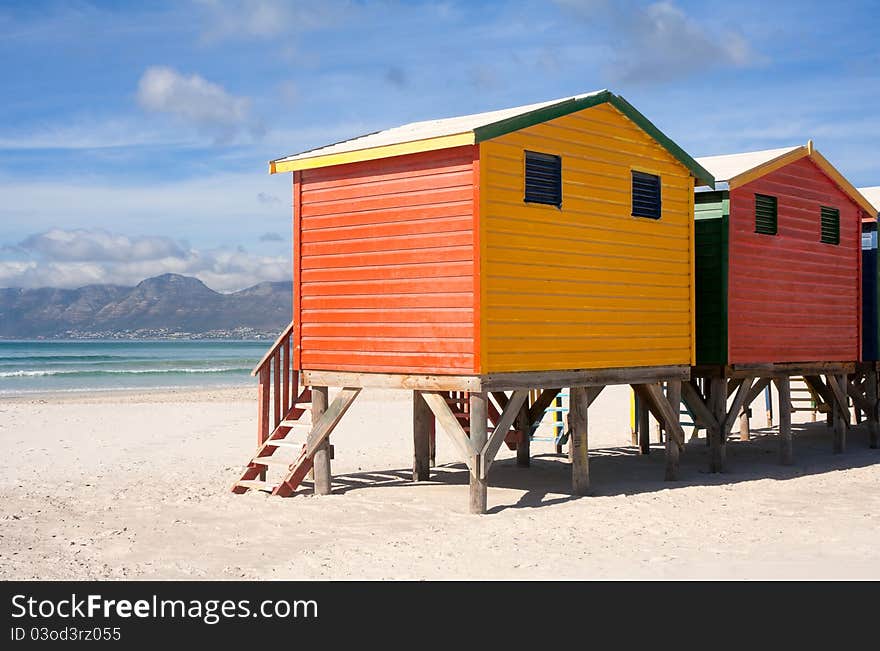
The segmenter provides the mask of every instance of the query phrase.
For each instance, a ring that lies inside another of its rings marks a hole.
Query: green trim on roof
[[[583,98],[574,98],[549,106],[541,108],[474,129],[475,142],[478,143],[561,117],[582,110],[605,103],[610,103],[654,139],[676,159],[686,167],[697,180],[697,185],[706,185],[714,188],[715,180],[711,174],[622,97],[615,95],[606,89]]]
[[[606,89],[582,98],[572,98],[549,106],[543,107],[490,124],[474,128],[475,142],[477,143],[497,137],[539,124],[591,107],[608,102],[612,96],[611,92]]]

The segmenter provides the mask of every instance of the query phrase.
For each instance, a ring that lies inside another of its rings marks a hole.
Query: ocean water
[[[64,391],[137,389],[234,386],[255,384],[250,372],[272,343],[268,341],[243,341],[211,340],[182,341],[0,341],[0,395]]]

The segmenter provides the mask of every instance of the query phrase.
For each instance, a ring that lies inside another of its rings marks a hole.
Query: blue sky
[[[267,160],[403,122],[515,106],[607,87],[621,94],[694,156],[803,144],[809,138],[856,186],[880,184],[880,0],[839,3],[794,1],[727,2],[566,0],[477,2],[461,0],[277,2],[269,0],[203,0],[168,2],[0,2],[0,286],[76,286],[93,282],[133,283],[166,270],[196,275],[215,288],[229,291],[261,281],[290,278],[290,177],[267,175]]]

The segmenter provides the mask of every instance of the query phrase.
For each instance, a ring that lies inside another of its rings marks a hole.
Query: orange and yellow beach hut
[[[379,386],[416,390],[416,412],[427,403],[467,459],[475,482],[484,486],[475,510],[485,507],[485,477],[499,437],[527,449],[528,412],[543,403],[529,405],[528,390],[572,387],[573,441],[586,431],[586,405],[605,384],[634,384],[658,414],[673,412],[657,391],[657,382],[686,380],[694,360],[694,186],[714,184],[711,175],[624,99],[606,90],[541,103],[459,117],[413,123],[273,160],[271,173],[293,173],[294,305],[292,325],[263,363],[282,358],[289,346],[288,368],[305,387],[360,387]],[[279,428],[268,415],[260,450],[249,468],[263,469],[259,460]],[[416,431],[416,476],[425,476],[425,452]],[[275,410],[279,424],[296,405],[289,402]],[[585,444],[582,462],[574,461],[583,486],[586,463]],[[292,483],[284,478],[270,489],[289,493]],[[417,429],[426,418],[415,414]]]

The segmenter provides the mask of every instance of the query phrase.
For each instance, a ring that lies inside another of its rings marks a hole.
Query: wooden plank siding
[[[691,304],[694,294],[691,254],[693,182],[688,170],[648,135],[611,105],[604,104],[480,143],[480,220],[482,303],[481,324],[484,373],[693,364],[693,324]],[[524,154],[526,150],[558,155],[562,158],[562,207],[524,203]],[[658,220],[631,217],[631,171],[635,169],[662,176],[662,218]]]
[[[695,209],[696,327],[696,364],[727,364],[727,275],[729,200],[726,191],[698,193],[695,197]]]
[[[803,158],[730,191],[730,216],[728,289],[729,329],[728,357],[731,364],[833,361],[859,361],[861,345],[861,210],[827,175],[808,158]],[[775,236],[755,233],[755,193],[776,196],[778,203],[778,232]],[[820,243],[820,209],[823,205],[840,210],[840,244]]]
[[[476,365],[475,348],[474,201],[476,146],[466,146],[377,160],[301,171],[300,272],[301,368],[319,370],[440,374],[473,373]]]
[[[880,307],[880,282],[878,282],[878,268],[876,219],[863,214],[862,239],[862,361],[880,361],[880,321],[878,321],[878,307]]]

